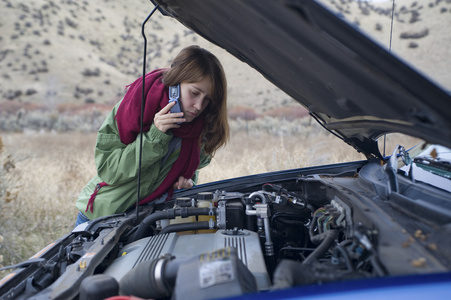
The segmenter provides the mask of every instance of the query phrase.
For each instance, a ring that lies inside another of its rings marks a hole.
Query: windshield
[[[451,192],[451,149],[438,145],[419,145],[412,149],[410,160],[406,160],[401,154],[399,161],[404,161],[404,166],[399,169],[408,174],[416,181],[420,181],[440,188]],[[414,153],[420,153],[417,155]]]

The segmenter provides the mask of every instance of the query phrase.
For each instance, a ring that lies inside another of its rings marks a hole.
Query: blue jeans
[[[75,222],[75,227],[76,227],[81,224],[87,222],[91,220],[85,216],[85,215],[80,212],[79,212],[77,216],[76,223]]]

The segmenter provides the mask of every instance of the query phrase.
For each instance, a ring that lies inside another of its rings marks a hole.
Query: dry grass
[[[7,133],[2,135],[0,155],[0,235],[4,239],[0,243],[0,258],[3,254],[3,260],[0,264],[9,265],[28,258],[52,241],[69,232],[73,227],[77,212],[74,204],[79,193],[86,183],[95,173],[93,154],[96,133],[85,134],[77,133],[27,133],[20,134]],[[272,171],[363,159],[363,157],[340,140],[327,133],[316,125],[300,120],[291,123],[291,128],[286,128],[284,137],[278,132],[265,128],[256,119],[245,126],[237,121],[232,122],[232,135],[230,143],[224,148],[219,150],[212,163],[201,171],[200,183]],[[404,137],[405,146],[409,147],[418,141]],[[288,123],[280,120],[272,122],[279,127],[288,127]],[[395,147],[394,139],[388,138],[387,150]],[[264,124],[268,125],[270,120],[266,118]]]
[[[52,241],[69,232],[74,224],[77,211],[74,206],[74,202],[81,189],[95,170],[93,164],[93,149],[95,134],[87,135],[77,133],[63,134],[25,134],[3,134],[3,142],[5,150],[0,159],[2,165],[8,164],[12,166],[8,169],[2,168],[0,190],[0,234],[4,239],[0,246],[0,253],[4,258],[3,264],[8,265],[28,258]]]
[[[284,136],[276,135],[265,130],[258,130],[240,131],[233,134],[230,143],[224,148],[218,151],[216,156],[210,165],[201,171],[200,178],[201,182],[206,182],[267,172],[340,162],[360,159],[364,158],[350,147],[346,145],[338,139],[329,134],[322,132],[320,128],[311,125],[303,127],[303,131],[295,135],[293,134]],[[253,128],[255,124],[251,124],[249,127]],[[312,141],[312,136],[315,136],[315,141]]]

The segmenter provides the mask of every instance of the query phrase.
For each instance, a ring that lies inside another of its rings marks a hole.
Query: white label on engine
[[[217,261],[212,261],[202,264],[199,270],[200,286],[202,288],[206,288],[217,284],[221,284],[232,281],[234,280],[233,267],[231,261],[227,260],[221,260]]]

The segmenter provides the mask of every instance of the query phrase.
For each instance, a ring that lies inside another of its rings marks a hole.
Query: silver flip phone
[[[182,112],[181,107],[179,102],[180,94],[180,84],[175,85],[177,86],[170,86],[169,89],[169,103],[174,102],[175,100],[176,104],[170,109],[171,113],[178,113]]]

